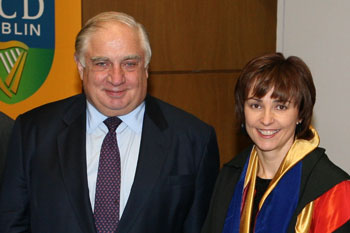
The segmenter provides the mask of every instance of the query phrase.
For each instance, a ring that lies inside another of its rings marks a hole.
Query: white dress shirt
[[[121,162],[121,178],[120,201],[120,217],[121,217],[127,202],[134,179],[136,170],[140,147],[142,128],[145,109],[145,104],[144,102],[138,106],[138,107],[128,114],[121,116],[117,116],[123,121],[116,130],[117,136],[117,141],[119,149]],[[87,172],[89,193],[92,210],[94,210],[96,184],[100,152],[103,140],[108,131],[107,127],[103,122],[107,117],[102,114],[91,104],[87,100],[86,141],[86,150]]]

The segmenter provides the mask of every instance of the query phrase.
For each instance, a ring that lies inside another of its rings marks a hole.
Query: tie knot
[[[114,132],[118,126],[119,126],[122,121],[117,117],[111,117],[107,118],[104,122],[104,123],[108,128],[109,132]]]

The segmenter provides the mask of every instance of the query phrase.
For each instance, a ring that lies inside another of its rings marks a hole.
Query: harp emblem
[[[26,60],[28,53],[28,46],[22,42],[18,41],[9,41],[0,43],[0,69],[3,69],[5,71],[1,74],[8,74],[4,77],[0,77],[0,90],[10,98],[14,95],[16,95],[21,79]]]

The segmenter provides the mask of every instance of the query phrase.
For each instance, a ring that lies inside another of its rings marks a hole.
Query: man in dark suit
[[[0,182],[1,184],[3,170],[6,157],[8,143],[12,129],[14,120],[12,119],[5,114],[1,112],[0,113]]]
[[[195,233],[199,232],[206,215],[210,198],[219,167],[218,149],[214,129],[187,113],[146,94],[147,88],[148,68],[151,52],[147,36],[142,26],[131,17],[122,13],[108,12],[97,15],[88,22],[77,36],[75,58],[85,93],[34,109],[18,117],[14,127],[14,135],[9,147],[9,157],[0,194],[0,232],[80,233],[107,232],[138,233]],[[111,121],[120,123],[115,132],[109,124]],[[118,143],[106,143],[107,136],[111,140]]]

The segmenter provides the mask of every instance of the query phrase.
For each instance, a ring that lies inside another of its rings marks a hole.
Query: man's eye
[[[122,67],[128,71],[132,71],[136,69],[139,63],[136,61],[126,61],[122,63]]]
[[[95,71],[104,71],[108,70],[111,66],[112,65],[111,62],[107,61],[99,60],[97,60],[92,62],[92,69]]]
[[[106,62],[94,62],[93,64],[94,66],[103,67],[108,65],[108,63]]]
[[[132,67],[137,65],[137,63],[135,62],[127,62],[125,65],[129,67]]]

